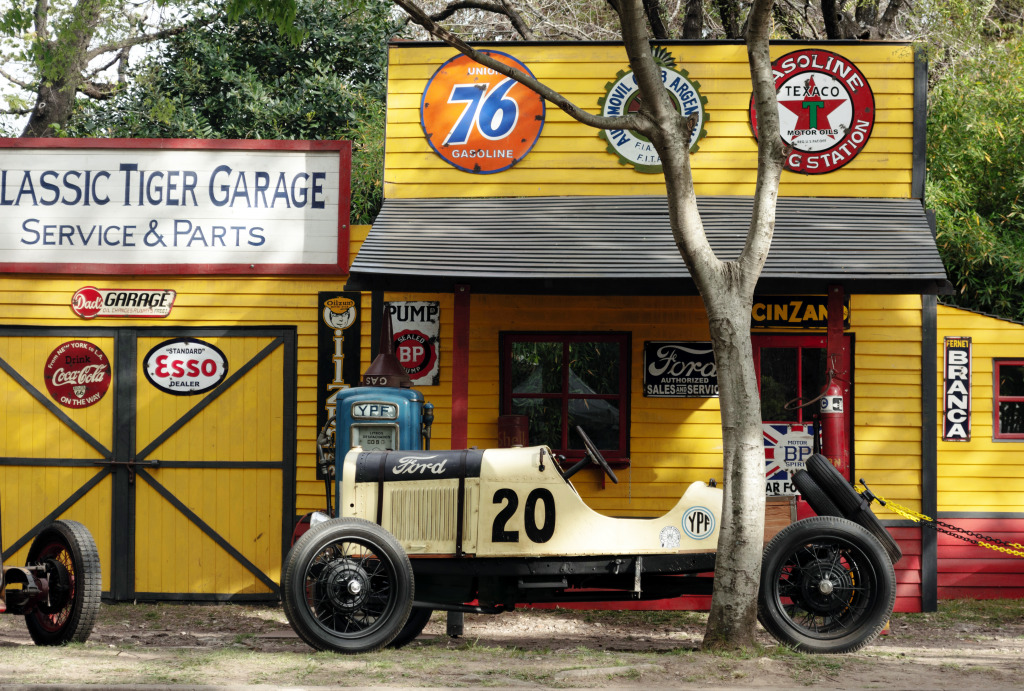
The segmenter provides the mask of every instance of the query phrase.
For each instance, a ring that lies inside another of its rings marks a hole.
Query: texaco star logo
[[[803,174],[821,174],[831,172],[847,164],[864,149],[873,128],[875,113],[873,94],[864,76],[853,63],[835,53],[814,49],[806,49],[784,55],[772,63],[779,108],[781,138],[792,150],[786,161],[786,169]],[[750,115],[754,136],[758,136],[757,116],[751,96]]]

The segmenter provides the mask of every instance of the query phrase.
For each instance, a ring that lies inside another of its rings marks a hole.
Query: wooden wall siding
[[[921,612],[921,529],[913,527],[897,527],[889,526],[888,530],[896,540],[903,553],[903,558],[894,566],[897,580],[897,599],[894,611],[903,612]]]
[[[1024,325],[939,304],[936,351],[938,368],[936,407],[939,420],[938,463],[938,512],[972,511],[1015,512],[1024,511],[1024,441],[993,441],[993,358],[1024,358]],[[971,442],[941,442],[943,337],[968,336],[972,337],[971,424]]]
[[[852,331],[855,335],[854,398],[854,472],[857,479],[864,478],[878,495],[916,510],[920,509],[921,461],[921,396],[920,373],[921,333],[921,304],[919,296],[859,295],[851,296],[850,318]],[[881,519],[900,519],[899,515],[876,506],[875,510]]]
[[[980,511],[1013,512],[1024,511],[1024,441],[992,441],[993,357],[1024,357],[1024,325],[962,309],[939,304],[936,348],[939,369],[936,401],[939,423],[938,438],[938,511]],[[950,336],[968,336],[972,337],[971,416],[971,442],[942,441],[942,356],[943,338]]]
[[[984,599],[1024,597],[1024,558],[979,547],[941,532],[938,536],[938,595],[939,599],[966,598]],[[942,521],[959,527],[1013,543],[1024,544],[1024,518],[950,518],[939,515]]]
[[[606,142],[592,129],[578,123],[548,103],[544,130],[532,151],[512,169],[491,175],[472,175],[449,166],[430,149],[420,125],[419,112],[424,86],[440,65],[457,54],[452,48],[397,44],[390,47],[384,194],[388,197],[452,197],[664,194],[663,175],[638,173],[605,151]],[[867,78],[875,97],[877,116],[869,144],[852,162],[832,174],[807,176],[784,172],[779,194],[797,196],[910,197],[911,189],[914,61],[910,45],[836,45],[832,50],[854,62]],[[743,45],[669,45],[678,63],[700,86],[700,93],[707,98],[707,135],[691,159],[698,195],[753,195],[756,175],[756,143],[750,131],[748,110],[751,88],[746,54]],[[580,107],[597,113],[599,99],[619,71],[629,69],[622,47],[566,45],[502,45],[496,49],[512,54],[526,64],[541,81],[564,93]],[[772,46],[773,58],[807,46],[790,44]]]

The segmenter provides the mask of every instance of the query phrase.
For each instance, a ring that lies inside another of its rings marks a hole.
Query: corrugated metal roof
[[[671,235],[665,198],[625,196],[476,199],[387,199],[351,267],[348,289],[449,292],[458,284],[469,284],[473,292],[520,294],[628,294],[639,295],[696,294],[696,290]],[[948,283],[925,212],[919,201],[910,199],[786,198],[779,198],[773,244],[758,285],[758,293],[823,292],[829,284],[845,285],[847,292],[909,294],[945,292]],[[698,203],[708,238],[720,259],[734,259],[742,249],[752,206],[751,197],[700,197]]]

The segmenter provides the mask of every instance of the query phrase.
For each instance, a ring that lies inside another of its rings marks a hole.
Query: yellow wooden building
[[[651,515],[666,510],[691,480],[722,479],[719,416],[704,308],[669,235],[663,178],[648,147],[627,132],[599,135],[440,45],[396,43],[390,49],[384,207],[372,227],[344,227],[336,257],[325,261],[273,257],[117,260],[115,272],[69,255],[52,271],[46,253],[60,249],[60,221],[46,246],[45,221],[11,229],[15,249],[36,239],[40,256],[0,274],[0,388],[5,400],[0,469],[4,561],[19,563],[33,534],[57,516],[81,520],[99,544],[105,596],[113,599],[276,600],[281,563],[296,516],[323,506],[323,482],[316,476],[314,442],[328,394],[355,379],[341,376],[341,341],[323,341],[328,301],[343,293],[358,299],[360,333],[346,359],[361,372],[370,362],[384,304],[437,304],[436,377],[415,385],[435,407],[432,448],[492,446],[525,417],[530,443],[544,442],[570,457],[581,452],[572,428],[580,423],[618,469],[618,486],[582,472],[576,484],[591,507],[613,515]],[[1023,327],[936,304],[947,286],[923,198],[924,172],[925,66],[907,43],[773,44],[780,98],[790,102],[788,126],[797,156],[783,176],[775,241],[757,292],[752,333],[765,406],[766,492],[789,501],[789,478],[811,446],[814,410],[785,408],[792,396],[814,398],[832,381],[844,396],[845,469],[887,499],[955,524],[1010,539],[1024,531],[1022,472],[995,412],[1014,409],[1013,393],[996,392],[994,368],[1024,367]],[[702,121],[691,159],[705,226],[715,248],[727,257],[744,235],[757,166],[746,53],[741,43],[683,43],[659,45],[657,55],[682,111],[700,107]],[[897,566],[900,610],[932,609],[939,596],[1021,594],[1007,586],[1024,571],[1009,557],[923,530],[902,516],[875,508],[907,555]],[[629,107],[635,98],[623,49],[615,44],[524,44],[488,46],[591,111]],[[111,388],[92,406],[70,410],[48,394],[46,360],[56,349],[81,340],[99,348],[111,360]],[[183,397],[157,385],[147,365],[180,338],[218,348],[230,365],[220,383],[202,395]],[[968,441],[942,441],[949,399],[944,393],[946,337],[972,338]],[[84,286],[104,291],[175,292],[167,314],[81,316],[71,305]],[[274,192],[296,206],[301,198],[270,178],[246,228],[272,228]],[[224,192],[192,183],[196,195],[240,194],[237,179]],[[247,236],[257,250],[277,237],[269,230]],[[23,180],[11,178],[1,199],[17,199]],[[193,217],[180,238],[198,248]],[[342,184],[326,205],[347,203]],[[339,369],[326,385],[322,369],[334,361]],[[201,169],[182,162],[163,166],[167,171]]]

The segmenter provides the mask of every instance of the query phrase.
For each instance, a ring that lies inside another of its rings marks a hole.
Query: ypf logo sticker
[[[430,146],[442,159],[457,169],[472,173],[489,174],[507,170],[525,157],[537,142],[544,124],[545,104],[539,95],[512,79],[478,63],[463,55],[459,55],[444,63],[431,78],[424,90],[421,105],[421,125]],[[482,51],[500,62],[518,69],[532,77],[530,69],[513,57],[500,51]]]
[[[706,109],[707,99],[699,93],[699,82],[690,80],[687,71],[677,67],[674,57],[662,46],[653,50],[655,62],[661,67],[661,77],[677,111],[685,117],[696,116],[697,120],[692,132],[689,144],[691,154],[699,149],[698,143],[707,133],[704,125],[710,119]],[[620,164],[633,166],[639,173],[662,173],[661,159],[650,140],[642,134],[628,130],[601,130],[598,135],[608,142],[607,152],[618,156]],[[640,109],[641,97],[633,71],[620,71],[615,80],[606,84],[606,95],[598,100],[602,115],[610,117],[622,116]]]
[[[689,509],[685,512],[682,518],[682,527],[687,536],[693,539],[702,540],[707,538],[714,532],[715,526],[715,519],[713,514],[706,508],[697,506]]]
[[[785,163],[786,169],[803,174],[824,174],[838,169],[850,162],[864,149],[870,137],[875,119],[875,105],[872,91],[865,77],[854,64],[838,54],[816,49],[806,49],[787,54],[772,62],[778,101],[781,139],[792,149]],[[752,95],[749,110],[754,137],[758,136],[757,115]]]
[[[57,347],[47,359],[44,368],[44,377],[50,396],[62,406],[75,409],[92,406],[102,398],[109,388],[111,379],[110,362],[102,351],[92,343],[77,340],[67,342]]]

